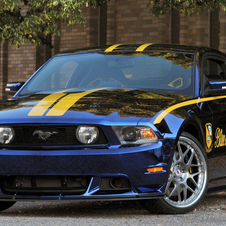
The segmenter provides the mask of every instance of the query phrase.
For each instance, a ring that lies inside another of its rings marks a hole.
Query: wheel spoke
[[[189,145],[183,155],[183,158],[185,158],[185,157],[188,153],[190,151],[190,147]]]
[[[173,189],[169,195],[168,197],[170,198],[174,193],[177,189],[177,185],[175,184],[174,183],[174,188]]]
[[[177,162],[176,155],[176,153],[174,153],[173,159],[173,163]]]
[[[191,163],[193,159],[194,155],[194,151],[195,150],[191,149],[191,155],[186,165],[190,166]]]
[[[171,183],[171,181],[168,181],[167,185],[166,186],[166,193],[168,191]]]
[[[192,178],[202,173],[204,173],[204,171],[202,170],[199,171],[195,173],[189,175],[192,177]]]
[[[178,147],[179,159],[181,159],[183,155],[181,147],[181,146],[178,142],[177,147]]]
[[[187,199],[187,187],[185,185],[183,188],[183,201],[185,202]]]
[[[196,194],[198,193],[189,186],[187,186],[187,189],[193,193]]]
[[[201,164],[190,164],[189,167],[200,167],[204,165]]]
[[[195,180],[193,180],[195,179],[191,177],[190,180],[197,189],[198,189],[198,186]]]
[[[176,192],[177,191],[178,202],[181,203],[181,198],[179,186],[178,184],[177,188]]]

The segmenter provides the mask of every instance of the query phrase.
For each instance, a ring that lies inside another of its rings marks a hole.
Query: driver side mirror
[[[13,95],[23,86],[24,82],[9,82],[11,83],[7,83],[5,90],[8,95]]]
[[[215,82],[209,82],[210,88],[207,88],[206,91],[208,94],[215,95],[219,95],[226,94],[226,81],[219,81]]]

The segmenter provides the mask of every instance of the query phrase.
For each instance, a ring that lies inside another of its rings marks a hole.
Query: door
[[[226,184],[226,180],[216,180],[220,178],[226,178],[226,75],[225,58],[220,55],[215,54],[209,55],[203,58],[202,64],[202,68],[203,82],[202,87],[204,91],[204,96],[211,98],[208,102],[210,108],[212,112],[213,118],[212,122],[206,123],[205,127],[206,135],[206,145],[209,151],[209,152],[213,153],[214,158],[210,159],[209,158],[210,175],[210,179],[216,181],[211,184],[214,186],[218,186]]]

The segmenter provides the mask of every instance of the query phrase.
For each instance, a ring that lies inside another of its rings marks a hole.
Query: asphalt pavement
[[[30,202],[18,202],[11,208],[0,213],[0,226],[23,226],[27,225],[32,226],[38,226],[43,225],[48,226],[52,225],[57,226],[69,226],[73,225],[100,226],[133,225],[131,226],[153,225],[157,226],[188,225],[226,225],[226,193],[224,192],[208,195],[206,197],[200,206],[191,213],[180,215],[159,215],[151,214],[146,210],[136,201],[111,202],[71,201],[55,201],[47,202],[49,201],[40,202],[42,201]]]

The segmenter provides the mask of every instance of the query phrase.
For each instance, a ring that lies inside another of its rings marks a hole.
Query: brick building
[[[7,97],[4,91],[6,82],[17,81],[25,81],[48,59],[53,55],[65,49],[76,48],[99,45],[108,45],[118,43],[174,43],[192,45],[210,46],[220,50],[226,53],[226,12],[219,9],[212,12],[207,11],[201,14],[186,18],[180,15],[175,11],[170,15],[165,15],[155,19],[149,12],[149,8],[147,8],[147,0],[119,0],[113,0],[97,9],[83,8],[83,15],[87,22],[85,27],[77,25],[69,27],[60,21],[59,23],[62,33],[60,37],[49,37],[54,48],[52,50],[45,46],[37,47],[29,43],[27,43],[18,49],[16,49],[6,43],[0,45],[0,99]]]

